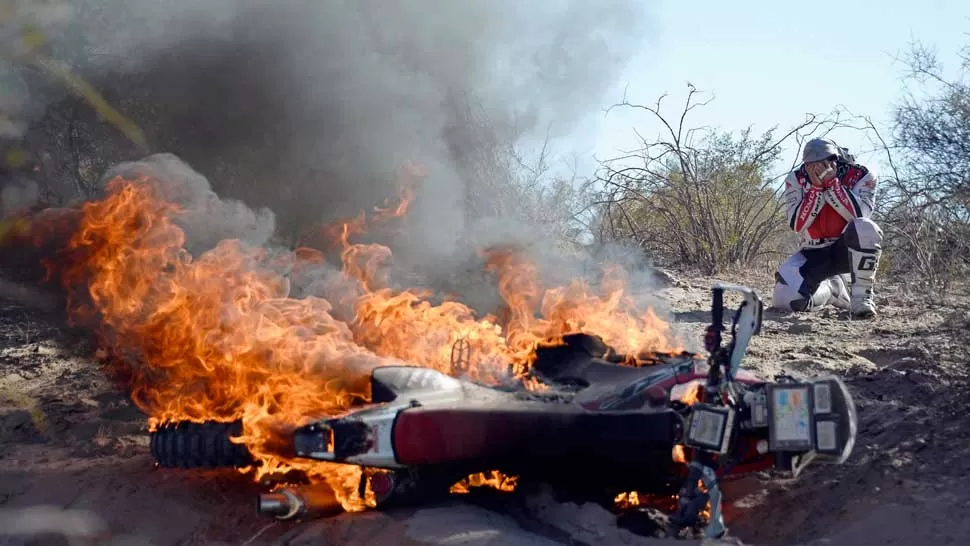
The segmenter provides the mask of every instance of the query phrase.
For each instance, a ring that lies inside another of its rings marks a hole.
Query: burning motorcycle
[[[843,380],[833,376],[800,381],[784,375],[768,381],[740,367],[751,338],[761,331],[763,304],[754,291],[739,285],[717,284],[712,289],[712,319],[705,336],[706,359],[690,352],[619,355],[594,335],[573,334],[537,348],[531,373],[544,389],[527,389],[522,383],[498,386],[483,385],[423,367],[387,366],[372,370],[370,402],[344,415],[322,419],[294,429],[290,446],[293,457],[362,467],[360,492],[371,491],[376,509],[430,501],[470,474],[494,471],[531,483],[548,483],[577,498],[609,500],[626,491],[677,497],[677,506],[669,518],[673,535],[688,527],[702,527],[707,538],[725,535],[719,479],[772,469],[796,475],[812,463],[842,464],[851,453],[858,433],[855,404]],[[245,447],[228,441],[234,424],[193,424],[175,423],[152,432],[152,453],[159,466],[245,466],[248,462]],[[310,515],[320,494],[312,487],[285,487],[259,496],[258,512],[284,519]],[[724,343],[724,292],[738,292],[743,300],[731,319],[729,342]],[[461,347],[457,347],[453,367],[461,370]]]

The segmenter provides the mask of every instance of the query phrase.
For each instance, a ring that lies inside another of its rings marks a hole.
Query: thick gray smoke
[[[255,210],[238,200],[221,198],[213,191],[207,179],[173,154],[158,153],[137,161],[120,163],[105,172],[102,186],[117,177],[132,181],[142,177],[158,182],[155,187],[166,201],[179,204],[183,212],[177,216],[179,224],[186,234],[186,248],[194,255],[213,248],[224,239],[238,239],[247,245],[258,247],[267,246],[276,230],[275,215],[265,207]]]
[[[15,138],[22,135],[28,123],[36,116],[39,105],[31,101],[31,91],[19,72],[18,65],[35,45],[36,40],[30,39],[40,29],[51,30],[62,27],[71,14],[70,6],[59,1],[6,0],[0,12],[0,138]]]
[[[531,2],[505,0],[77,0],[71,26],[52,37],[52,54],[70,60],[80,74],[144,130],[152,152],[172,153],[197,172],[190,174],[171,157],[156,158],[156,168],[174,168],[172,176],[202,177],[190,186],[210,188],[221,198],[240,201],[212,208],[197,242],[205,245],[242,227],[241,236],[258,243],[271,228],[291,242],[311,224],[352,216],[398,194],[398,171],[407,160],[420,164],[426,172],[403,235],[391,241],[396,264],[425,280],[454,285],[474,260],[475,246],[520,243],[541,254],[551,247],[518,192],[509,147],[541,141],[545,134],[566,138],[579,120],[600,113],[627,60],[642,46],[649,12],[646,0],[571,0]],[[142,159],[144,151],[129,149],[111,162]],[[96,150],[104,156],[124,147],[103,145]]]

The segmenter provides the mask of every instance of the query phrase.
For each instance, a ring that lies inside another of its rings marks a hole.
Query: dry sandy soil
[[[254,498],[259,488],[232,472],[203,472],[153,469],[143,417],[109,381],[92,358],[93,348],[65,327],[61,316],[41,296],[12,283],[3,283],[0,292],[0,544],[65,544],[56,536],[18,536],[34,524],[55,522],[77,534],[100,521],[112,544],[201,545],[325,544],[329,545],[668,544],[672,542],[640,537],[616,528],[613,515],[597,507],[555,503],[542,495],[496,504],[457,499],[447,504],[387,514],[355,514],[296,524],[263,519],[255,515]],[[879,294],[880,316],[874,321],[851,321],[832,309],[798,317],[768,311],[761,336],[750,347],[748,365],[763,374],[815,375],[833,372],[849,381],[860,411],[860,440],[851,459],[842,467],[814,467],[793,481],[756,476],[726,484],[726,518],[733,535],[748,545],[959,544],[970,534],[970,520],[963,515],[970,506],[970,429],[967,425],[966,368],[970,355],[970,307],[966,298],[935,302],[897,287],[882,287]],[[690,278],[661,290],[671,317],[689,340],[697,340],[709,316],[710,279]],[[769,277],[725,278],[755,287],[766,300],[770,293]]]

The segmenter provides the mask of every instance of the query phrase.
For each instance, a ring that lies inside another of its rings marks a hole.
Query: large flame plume
[[[310,420],[335,415],[368,398],[368,373],[376,366],[395,362],[424,366],[487,383],[527,379],[536,344],[576,330],[594,333],[623,353],[681,350],[666,324],[649,309],[638,310],[626,288],[623,270],[609,269],[597,290],[582,280],[558,287],[542,287],[536,265],[514,249],[482,249],[484,265],[495,274],[505,306],[500,312],[484,315],[455,300],[438,301],[425,291],[392,288],[389,278],[392,254],[386,246],[353,242],[372,222],[390,222],[405,215],[416,193],[406,184],[400,202],[324,229],[340,259],[340,273],[325,283],[326,296],[293,297],[291,280],[326,263],[325,252],[308,248],[283,253],[229,239],[194,257],[186,248],[186,234],[179,225],[180,216],[192,212],[165,198],[164,181],[147,178],[116,178],[108,182],[104,198],[85,203],[70,241],[53,262],[53,271],[69,291],[72,321],[95,327],[103,347],[125,372],[133,401],[149,415],[152,428],[169,421],[243,420],[243,435],[235,441],[245,443],[258,462],[255,477],[296,469],[332,485],[345,509],[360,510],[368,503],[357,495],[358,467],[285,459],[285,432]],[[466,346],[468,360],[459,371],[452,368],[455,344]],[[33,226],[35,238],[45,227]]]

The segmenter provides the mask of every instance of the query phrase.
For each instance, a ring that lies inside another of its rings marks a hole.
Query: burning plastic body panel
[[[300,428],[293,437],[296,456],[389,470],[429,468],[454,469],[456,476],[497,469],[510,474],[548,478],[574,470],[579,462],[602,483],[618,480],[617,486],[674,484],[683,477],[684,465],[671,457],[675,446],[689,444],[684,434],[693,407],[678,400],[707,379],[705,363],[690,354],[660,355],[656,364],[639,368],[624,366],[578,352],[573,359],[558,359],[560,365],[545,378],[547,382],[586,385],[577,391],[556,391],[544,393],[511,392],[470,383],[427,368],[389,367],[375,369],[372,374],[373,406]],[[811,460],[841,462],[851,449],[855,434],[854,406],[844,384],[837,378],[823,378],[817,383],[769,383],[741,369],[734,380],[744,387],[749,409],[734,416],[734,464],[721,469],[720,474],[738,474],[778,467],[796,473]],[[811,393],[825,389],[827,403],[807,412],[800,420],[779,416],[771,398],[782,399],[784,392]],[[837,434],[827,433],[824,453],[811,444],[822,436],[813,432],[800,441],[783,441],[779,434],[784,425],[814,427],[816,421],[830,422],[822,428]]]
[[[591,411],[585,404],[596,406],[598,401],[562,400],[563,396],[501,391],[455,379],[434,370],[414,367],[386,367],[373,370],[372,390],[376,404],[343,417],[319,422],[298,430],[294,437],[294,449],[298,456],[386,469],[433,465],[456,465],[517,466],[549,461],[586,452],[594,461],[604,445],[649,457],[661,450],[668,457],[672,441],[680,437],[684,423],[682,415],[666,406],[666,399],[603,411]],[[676,379],[673,375],[644,374],[639,374],[653,379],[631,390],[625,397],[633,401],[651,385]]]
[[[548,390],[533,393],[522,387],[486,387],[426,368],[399,366],[374,369],[371,377],[372,405],[296,429],[293,439],[295,456],[365,467],[363,488],[368,482],[380,508],[419,489],[422,481],[438,487],[468,475],[495,470],[527,480],[550,482],[609,497],[625,491],[670,495],[677,491],[678,508],[670,519],[675,528],[694,524],[704,503],[711,502],[711,517],[704,536],[717,537],[724,533],[718,481],[725,476],[776,468],[796,475],[813,462],[842,464],[853,450],[857,431],[856,409],[846,385],[836,376],[801,382],[787,376],[768,381],[740,368],[750,338],[760,331],[762,304],[755,292],[743,286],[719,284],[713,288],[712,321],[704,337],[709,356],[702,359],[691,353],[639,355],[635,358],[616,354],[596,336],[573,334],[537,349],[531,372]],[[743,300],[732,321],[730,343],[722,344],[724,291],[740,292]]]

